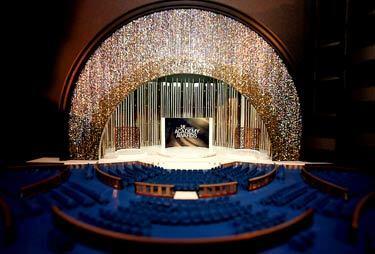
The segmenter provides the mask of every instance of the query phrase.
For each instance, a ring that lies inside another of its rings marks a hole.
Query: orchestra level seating
[[[104,253],[120,251],[127,253],[173,253],[185,251],[200,253],[247,253],[251,252],[274,253],[374,253],[375,240],[374,215],[374,177],[366,172],[324,168],[315,169],[308,166],[304,169],[262,164],[240,163],[208,170],[170,170],[135,162],[126,163],[71,166],[67,169],[60,166],[10,168],[0,172],[0,253],[50,253]],[[230,182],[238,182],[237,193],[193,200],[178,200],[173,198],[138,195],[135,190],[136,182],[155,184],[172,184],[178,190],[198,190],[200,185]],[[271,172],[276,172],[272,180],[254,190],[248,188],[249,179],[266,176]],[[101,177],[102,172],[123,182],[122,188],[114,188],[105,183]],[[346,199],[331,189],[341,187],[350,192]],[[23,196],[24,186],[34,186]]]

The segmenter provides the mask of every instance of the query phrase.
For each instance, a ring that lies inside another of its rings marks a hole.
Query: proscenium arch
[[[297,93],[292,79],[285,65],[273,48],[261,37],[248,27],[237,21],[221,14],[195,9],[170,9],[141,17],[132,21],[116,31],[99,46],[86,63],[82,64],[82,68],[76,80],[76,85],[72,98],[69,122],[70,151],[73,158],[88,159],[97,159],[101,132],[109,115],[120,101],[130,92],[148,81],[161,76],[183,73],[189,73],[210,76],[230,84],[253,101],[255,107],[265,123],[272,142],[274,159],[285,160],[297,159],[299,155],[301,130],[300,110]],[[198,43],[186,43],[183,39],[188,37]],[[160,44],[164,41],[170,43],[163,48]],[[192,21],[185,27],[186,20]]]

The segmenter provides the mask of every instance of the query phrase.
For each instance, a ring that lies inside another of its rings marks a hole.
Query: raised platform
[[[195,159],[199,158],[199,159],[211,157],[216,156],[216,151],[212,149],[197,147],[169,147],[171,148],[160,149],[157,152],[159,155],[170,158],[179,159]]]
[[[222,164],[238,161],[246,162],[265,163],[272,163],[272,160],[264,153],[254,150],[235,149],[220,147],[205,148],[195,147],[184,147],[162,148],[159,146],[154,146],[150,147],[144,147],[140,149],[120,150],[107,153],[104,158],[99,160],[99,163],[124,162],[137,160],[143,162],[161,166],[167,169],[210,169],[221,165]]]
[[[28,163],[63,163],[66,165],[103,163],[110,163],[134,161],[138,161],[161,166],[167,169],[188,169],[192,170],[197,169],[210,169],[226,163],[237,162],[270,163],[282,164],[292,168],[300,168],[304,166],[306,162],[300,161],[273,161],[264,153],[255,150],[237,149],[218,147],[214,147],[210,149],[206,148],[178,147],[164,149],[159,146],[155,146],[151,147],[145,147],[141,149],[126,149],[113,152],[108,152],[104,158],[99,160],[60,160],[59,158],[49,157],[44,157],[28,161]]]

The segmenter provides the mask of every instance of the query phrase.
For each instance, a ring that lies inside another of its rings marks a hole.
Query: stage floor
[[[153,146],[151,147],[146,147],[139,149],[135,149],[119,150],[115,152],[107,153],[104,158],[99,160],[99,163],[124,162],[129,161],[139,161],[156,165],[169,169],[210,169],[221,165],[222,164],[238,161],[245,162],[268,163],[272,163],[272,160],[264,153],[254,150],[240,149],[236,149],[220,147],[205,148],[193,147],[182,147],[162,148],[159,146]]]
[[[108,163],[138,161],[160,166],[169,169],[188,169],[192,170],[199,169],[211,169],[226,163],[237,162],[268,163],[282,164],[290,168],[301,168],[308,162],[300,161],[273,161],[264,153],[255,150],[235,149],[220,147],[214,147],[210,149],[204,148],[178,147],[164,149],[159,146],[154,146],[152,147],[145,147],[141,149],[132,149],[120,150],[106,154],[105,158],[98,160],[60,160],[59,158],[51,157],[44,157],[28,161],[28,163],[62,163],[66,165],[83,164]],[[325,162],[313,162],[320,164]]]

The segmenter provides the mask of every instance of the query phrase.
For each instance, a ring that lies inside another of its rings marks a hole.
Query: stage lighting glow
[[[74,159],[97,159],[101,134],[108,118],[119,103],[131,92],[146,82],[162,76],[183,73],[199,74],[212,77],[231,85],[241,93],[250,98],[254,106],[266,125],[272,144],[273,158],[277,160],[294,160],[299,158],[301,132],[302,128],[298,96],[292,79],[285,65],[273,48],[259,35],[243,24],[231,18],[209,11],[194,9],[172,9],[143,16],[126,24],[115,32],[100,45],[85,64],[78,78],[72,99],[69,123],[70,153]]]

